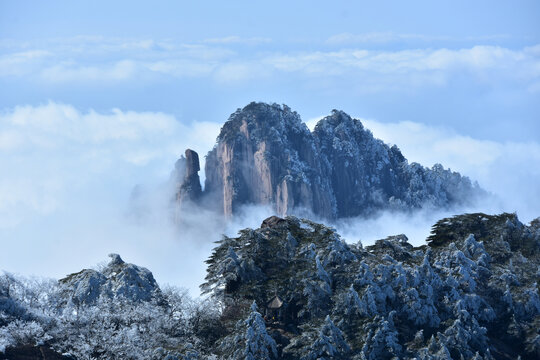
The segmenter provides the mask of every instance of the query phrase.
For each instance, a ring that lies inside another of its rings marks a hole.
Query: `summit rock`
[[[71,274],[59,280],[62,297],[76,304],[93,304],[101,295],[108,298],[121,297],[135,302],[156,300],[159,302],[162,296],[161,291],[153,275],[148,269],[132,264],[124,262],[118,254],[110,254],[111,261],[101,270],[89,269],[85,269],[77,273]]]
[[[241,205],[250,204],[273,205],[278,214],[290,213],[294,208],[305,208],[322,217],[333,217],[335,205],[328,177],[321,166],[319,153],[313,137],[306,125],[302,122],[299,115],[288,107],[275,104],[253,103],[233,113],[223,127],[213,150],[208,153],[205,169],[206,176],[205,191],[215,196],[225,215],[230,217]]]

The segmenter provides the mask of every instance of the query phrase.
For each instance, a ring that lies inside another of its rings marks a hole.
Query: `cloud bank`
[[[130,188],[140,180],[164,178],[171,169],[171,165],[184,151],[183,144],[188,143],[197,151],[207,151],[213,144],[220,128],[219,124],[207,122],[184,124],[172,116],[163,113],[122,111],[114,108],[110,113],[98,113],[92,110],[81,112],[72,106],[51,102],[38,106],[20,106],[0,114],[0,167],[11,170],[4,173],[0,181],[0,228],[15,224],[34,213],[46,214],[62,206],[63,200],[68,198],[75,192],[90,186],[103,186],[105,193],[113,192],[126,184]],[[112,175],[113,179],[101,178]]]
[[[37,45],[32,43],[17,46],[9,42],[0,47],[0,77],[17,77],[30,78],[46,83],[78,83],[97,82],[114,83],[145,79],[157,80],[166,75],[179,79],[202,78],[221,83],[234,83],[257,79],[268,79],[272,76],[292,74],[307,78],[324,76],[336,78],[353,77],[363,81],[362,91],[375,92],[425,86],[442,86],[457,74],[472,76],[477,83],[494,84],[503,80],[523,84],[532,92],[538,91],[540,80],[540,44],[514,49],[492,45],[479,45],[457,48],[431,47],[387,50],[367,49],[359,45],[365,42],[383,42],[408,39],[440,40],[419,35],[384,33],[357,34],[339,34],[330,38],[326,45],[340,45],[337,49],[321,44],[317,50],[276,50],[271,47],[272,40],[267,38],[244,38],[237,36],[206,39],[198,43],[187,44],[169,40],[107,38],[82,36],[63,39],[50,39]],[[261,46],[260,51],[243,51],[246,45],[253,47]]]

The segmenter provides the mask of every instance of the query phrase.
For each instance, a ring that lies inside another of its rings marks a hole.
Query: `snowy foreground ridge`
[[[540,359],[540,301],[538,287],[540,276],[540,218],[527,225],[521,223],[515,214],[488,215],[477,213],[443,219],[435,224],[427,245],[415,249],[404,235],[392,236],[365,248],[360,244],[346,245],[334,230],[323,225],[294,217],[265,219],[260,229],[243,229],[237,238],[223,237],[209,258],[206,281],[200,288],[210,296],[205,300],[191,299],[179,289],[159,287],[149,270],[125,262],[116,254],[103,269],[82,271],[57,281],[36,281],[5,274],[0,277],[0,358],[13,359],[515,359]]]

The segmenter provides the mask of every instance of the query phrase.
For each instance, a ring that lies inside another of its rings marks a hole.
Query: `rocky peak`
[[[200,170],[199,158],[198,153],[188,148],[185,152],[185,156],[181,156],[175,165],[175,169],[172,175],[173,180],[175,184],[176,192],[175,198],[177,209],[180,210],[186,203],[198,200],[202,194],[202,189],[198,173]]]
[[[264,220],[263,221],[261,225],[261,229],[266,228],[272,228],[278,225],[279,224],[283,224],[287,222],[286,220],[277,216],[271,216]]]
[[[331,128],[338,128],[338,127],[351,129],[356,130],[363,130],[363,126],[360,121],[361,120],[354,119],[348,114],[343,111],[339,110],[333,109],[330,115],[323,118],[317,123],[316,128],[330,127]]]
[[[229,117],[228,121],[224,124],[218,137],[218,142],[234,140],[238,136],[243,136],[252,141],[268,140],[281,141],[281,136],[286,135],[291,131],[309,133],[307,126],[301,121],[300,116],[286,105],[270,104],[258,102],[252,102],[243,108],[239,109]]]
[[[477,196],[484,193],[479,187],[457,173],[453,173],[439,165],[429,169],[414,163],[409,165],[397,146],[390,146],[378,139],[356,119],[339,110],[333,110],[331,114],[319,121],[313,132],[309,131],[298,114],[285,105],[252,102],[245,107],[234,112],[223,126],[217,140],[217,145],[207,154],[205,170],[206,179],[204,196],[212,200],[205,202],[227,216],[232,216],[243,205],[251,204],[270,205],[278,215],[309,212],[324,218],[338,218],[370,215],[377,211],[387,209],[408,210],[421,207],[446,208],[454,204],[472,203]],[[186,157],[180,159],[176,166],[178,182],[177,200],[180,205],[187,199],[198,200],[202,193],[197,173],[199,156],[188,149]]]
[[[252,103],[236,111],[224,125],[219,136],[217,146],[207,155],[205,189],[216,197],[225,215],[230,216],[243,204],[272,204],[279,215],[287,214],[295,208],[305,208],[325,217],[333,217],[332,196],[326,178],[321,175],[318,152],[311,134],[296,112],[291,111],[289,107],[275,104]]]
[[[188,178],[195,175],[198,176],[198,173],[200,169],[199,161],[199,157],[197,153],[191,149],[187,149],[185,152],[185,173],[186,171],[185,177]]]
[[[113,266],[118,266],[124,264],[124,262],[121,258],[119,254],[110,253],[109,256],[111,259],[108,266],[110,267]]]
[[[77,304],[83,303],[88,304],[94,303],[101,295],[109,298],[120,297],[133,301],[149,301],[153,299],[160,301],[162,296],[161,291],[151,272],[147,269],[136,265],[124,262],[118,254],[110,254],[111,261],[101,270],[85,269],[77,273],[71,274],[60,280],[59,281],[62,295],[65,299]]]

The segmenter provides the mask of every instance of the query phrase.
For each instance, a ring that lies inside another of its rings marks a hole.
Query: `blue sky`
[[[174,162],[187,146],[204,154],[211,148],[220,126],[232,112],[253,100],[288,104],[310,124],[336,107],[360,119],[381,139],[398,145],[409,159],[431,167],[436,161],[470,176],[502,200],[483,208],[485,212],[514,211],[528,221],[540,214],[540,208],[529,199],[540,199],[540,1],[344,1],[338,2],[292,1],[195,1],[0,1],[0,168],[0,240],[11,245],[0,254],[0,269],[58,276],[104,259],[107,252],[117,252],[156,271],[163,281],[172,281],[183,269],[168,271],[162,257],[175,253],[168,246],[192,249],[192,267],[205,258],[218,231],[203,234],[186,232],[180,244],[159,218],[167,216],[156,210],[157,217],[142,229],[125,220],[126,205],[134,185],[143,183],[152,190],[167,179]],[[365,236],[383,236],[399,230],[403,223],[395,223],[395,229],[381,226],[380,233]],[[255,225],[259,219],[252,217],[234,226]],[[195,247],[188,237],[205,238]],[[164,250],[155,249],[158,236]],[[159,203],[161,194],[151,201]]]

